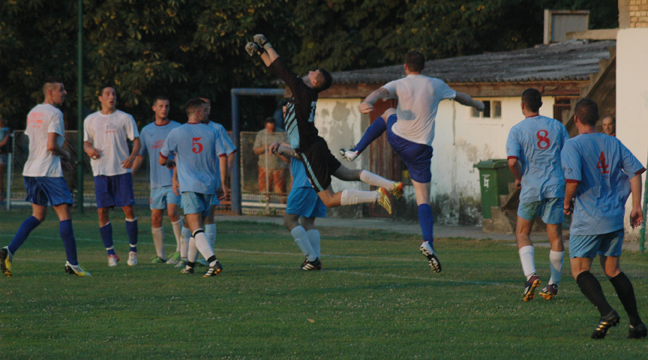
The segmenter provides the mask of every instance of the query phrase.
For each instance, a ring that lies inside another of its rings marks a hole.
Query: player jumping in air
[[[133,166],[133,174],[140,168],[146,154],[150,156],[150,200],[152,235],[157,255],[153,258],[152,263],[160,263],[177,264],[180,260],[180,241],[182,222],[179,215],[180,197],[172,191],[172,178],[173,170],[158,165],[159,152],[168,134],[175,128],[182,125],[167,118],[171,104],[166,96],[158,96],[154,101],[152,108],[155,114],[155,121],[143,128],[140,134],[140,139],[142,146]],[[164,230],[162,224],[163,215],[165,208],[171,221],[176,241],[176,250],[167,260],[164,250]]]
[[[365,170],[350,170],[344,167],[340,163],[331,153],[325,140],[318,135],[318,131],[314,124],[318,94],[329,88],[332,83],[332,76],[323,68],[312,71],[302,79],[291,71],[263,35],[254,35],[254,42],[246,44],[246,50],[251,56],[259,55],[264,63],[276,75],[282,79],[292,92],[292,96],[288,103],[284,125],[290,142],[290,147],[294,149],[305,167],[309,180],[320,198],[327,207],[333,207],[366,203],[377,203],[386,209],[388,213],[392,213],[391,204],[385,188],[390,189],[397,199],[402,196],[402,183],[388,180]],[[331,175],[346,181],[361,181],[380,188],[376,191],[345,190],[334,193],[331,187]]]
[[[7,277],[12,277],[12,263],[13,257],[30,233],[45,220],[48,206],[52,206],[59,217],[60,223],[60,235],[63,241],[67,258],[65,268],[66,272],[80,276],[91,276],[78,264],[76,245],[72,224],[70,207],[73,203],[72,196],[63,177],[63,168],[68,171],[72,168],[69,152],[62,148],[65,140],[65,134],[63,113],[58,109],[63,103],[67,93],[62,82],[53,78],[47,78],[43,86],[45,100],[30,111],[27,117],[27,124],[25,133],[29,139],[29,155],[23,171],[24,182],[27,194],[26,200],[32,204],[32,215],[22,223],[9,246],[0,249],[0,268]]]
[[[453,99],[463,105],[474,107],[480,111],[484,108],[483,103],[473,100],[470,96],[453,90],[441,80],[420,75],[425,65],[425,58],[420,52],[411,51],[406,54],[404,67],[407,77],[390,82],[370,94],[359,107],[361,113],[368,114],[373,110],[373,106],[379,99],[398,99],[397,109],[390,108],[371,124],[357,145],[352,150],[340,149],[341,156],[352,162],[367,146],[386,131],[390,145],[400,155],[407,167],[411,177],[416,196],[419,222],[422,230],[423,240],[420,250],[427,259],[432,270],[436,272],[441,272],[441,266],[433,245],[433,218],[430,201],[431,161],[433,151],[432,144],[435,133],[435,121],[439,103],[445,99]]]
[[[226,156],[219,140],[217,132],[210,126],[203,123],[207,118],[206,103],[200,99],[192,99],[185,105],[189,120],[186,124],[171,130],[160,152],[159,165],[168,165],[168,158],[172,155],[176,156],[174,175],[180,188],[182,205],[185,215],[185,221],[192,234],[188,251],[188,262],[182,273],[193,274],[198,251],[207,259],[209,266],[203,277],[209,277],[217,275],[223,269],[216,257],[203,230],[204,218],[209,215],[212,198],[217,192],[217,181],[220,172],[217,158]]]
[[[547,233],[551,246],[549,257],[551,276],[547,286],[539,293],[548,300],[557,295],[564,259],[564,247],[562,239],[562,225],[564,217],[561,207],[564,196],[564,180],[560,154],[565,142],[570,138],[564,125],[559,121],[539,115],[539,110],[542,105],[541,93],[535,89],[528,89],[523,92],[521,106],[525,119],[511,128],[506,145],[509,166],[516,179],[515,184],[520,189],[520,201],[517,213],[516,237],[519,255],[526,281],[523,296],[524,301],[531,301],[535,295],[535,289],[541,282],[536,273],[534,258],[534,247],[530,239],[530,234],[536,217],[541,217],[547,228]]]
[[[643,218],[641,206],[642,178],[641,174],[646,170],[631,152],[616,138],[602,133],[596,133],[595,126],[599,118],[598,107],[594,101],[586,98],[576,103],[574,119],[579,135],[565,143],[561,156],[565,179],[564,214],[569,215],[573,213],[570,231],[569,248],[572,273],[581,291],[600,313],[600,320],[591,337],[595,339],[601,339],[605,337],[609,328],[618,324],[620,320],[619,314],[608,303],[598,280],[590,271],[593,259],[599,255],[601,265],[613,286],[629,317],[630,326],[628,338],[643,338],[647,336],[648,330],[639,315],[633,287],[631,281],[619,268],[624,236],[624,220],[626,199],[632,193],[632,210],[630,214],[630,224],[633,228],[642,224]],[[571,200],[574,196],[576,200],[572,208]]]
[[[134,212],[134,196],[131,170],[140,149],[139,133],[136,123],[131,115],[116,109],[117,91],[111,86],[103,86],[99,91],[98,98],[101,104],[101,110],[87,116],[84,122],[84,150],[91,159],[91,165],[94,176],[95,193],[99,218],[100,233],[108,255],[108,266],[116,266],[119,259],[114,249],[112,225],[109,216],[110,209],[120,205],[126,218],[125,222],[130,246],[128,265],[133,266],[138,263],[137,252],[138,228],[138,222]],[[130,154],[127,139],[132,141],[134,146]]]

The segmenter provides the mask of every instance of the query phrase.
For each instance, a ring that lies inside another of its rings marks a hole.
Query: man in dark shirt
[[[306,76],[301,78],[291,71],[283,60],[278,55],[264,36],[259,34],[254,36],[254,41],[246,44],[246,50],[251,56],[259,55],[267,67],[275,74],[282,79],[292,92],[292,96],[287,105],[286,115],[284,124],[291,148],[295,149],[306,170],[309,180],[323,202],[328,207],[336,207],[342,205],[352,205],[362,203],[377,203],[383,207],[391,214],[391,204],[387,195],[387,188],[399,199],[402,195],[402,183],[388,180],[365,170],[350,170],[342,166],[340,162],[332,155],[325,140],[318,135],[318,131],[314,124],[318,94],[332,86],[332,76],[323,68],[312,71]],[[380,188],[376,191],[344,190],[340,192],[334,193],[331,187],[331,175],[346,181],[361,181]]]

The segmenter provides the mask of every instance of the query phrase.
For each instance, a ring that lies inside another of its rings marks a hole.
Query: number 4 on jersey
[[[604,152],[601,152],[600,156],[599,157],[599,161],[597,164],[597,168],[601,169],[601,174],[606,174],[610,172],[608,171],[609,165],[606,165],[606,161]]]

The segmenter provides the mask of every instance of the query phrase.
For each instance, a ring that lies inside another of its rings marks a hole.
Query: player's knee
[[[292,230],[293,229],[300,224],[298,222],[299,217],[296,217],[289,214],[286,214],[283,219],[284,225],[288,230]]]
[[[396,114],[396,109],[392,108],[390,108],[386,110],[381,116],[384,120],[386,122],[390,116]]]

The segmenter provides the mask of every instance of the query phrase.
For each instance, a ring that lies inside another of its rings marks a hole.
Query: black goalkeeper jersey
[[[314,89],[307,86],[305,82],[292,71],[281,58],[277,58],[269,67],[272,72],[283,80],[292,92],[292,96],[288,102],[284,121],[284,125],[291,147],[297,151],[303,148],[308,148],[318,136],[318,131],[314,124],[318,92]]]

